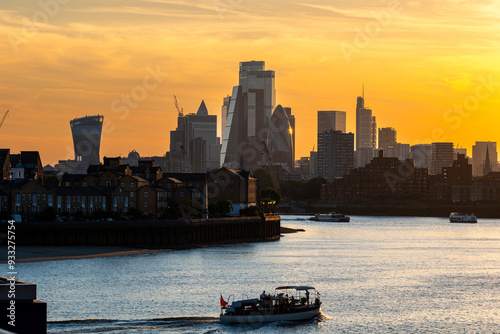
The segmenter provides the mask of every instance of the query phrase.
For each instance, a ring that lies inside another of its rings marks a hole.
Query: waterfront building
[[[497,171],[497,162],[498,158],[497,153],[497,143],[489,141],[484,142],[480,142],[476,141],[472,148],[472,156],[473,176],[483,176],[485,171],[485,167],[490,168],[490,171]],[[486,165],[486,158],[487,152],[491,164]]]
[[[43,184],[44,175],[43,166],[41,160],[40,155],[38,151],[21,151],[21,154],[10,154],[9,158],[12,174],[12,179],[32,179],[39,180]]]
[[[329,130],[340,131],[343,133],[346,133],[346,112],[344,111],[322,110],[324,111],[318,111],[318,126],[317,133],[319,134]]]
[[[354,133],[349,133],[345,134],[340,131],[329,130],[318,134],[318,175],[326,179],[331,181],[336,177],[340,177],[349,172],[354,166]]]
[[[443,142],[432,143],[431,168],[429,174],[433,175],[442,174],[442,168],[452,166],[453,162],[453,143]]]
[[[397,141],[397,133],[395,129],[391,127],[386,127],[384,128],[379,128],[378,130],[378,134],[379,148],[384,150],[395,146]]]
[[[208,199],[210,202],[220,200],[229,200],[233,203],[233,208],[230,214],[231,216],[240,214],[240,210],[257,205],[258,197],[258,182],[251,172],[243,170],[236,170],[223,167],[215,171],[208,173],[207,184]]]
[[[401,161],[395,157],[384,157],[384,153],[381,149],[378,156],[373,158],[372,161],[365,166],[352,170],[347,174],[324,185],[321,190],[321,199],[323,203],[340,203],[347,202],[352,203],[370,201],[384,201],[390,199],[402,199],[425,198],[427,191],[427,169],[415,168],[412,160]]]

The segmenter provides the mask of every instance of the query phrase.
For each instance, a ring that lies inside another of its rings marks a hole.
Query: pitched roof
[[[4,189],[20,189],[22,188],[31,182],[35,181],[32,179],[21,179],[19,180],[2,180],[0,183],[0,187]]]
[[[6,160],[7,160],[7,156],[11,155],[10,154],[10,149],[0,149],[0,165],[4,165]]]
[[[85,174],[72,174],[64,173],[62,177],[62,181],[65,182],[80,182],[85,178],[88,176]]]
[[[182,182],[188,182],[205,181],[207,176],[207,173],[163,173],[163,178],[174,178]]]
[[[197,115],[208,115],[208,111],[206,106],[204,102],[204,101],[203,99],[198,110],[196,114]]]

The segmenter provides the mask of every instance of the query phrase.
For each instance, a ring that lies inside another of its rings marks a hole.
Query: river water
[[[247,333],[459,333],[500,333],[500,220],[480,219],[478,224],[451,224],[445,218],[381,217],[352,216],[350,223],[313,222],[302,216],[282,216],[282,226],[306,229],[305,233],[285,234],[278,242],[255,243],[107,258],[23,263],[17,265],[19,278],[38,284],[38,298],[48,303],[48,333]],[[275,323],[251,326],[224,325],[218,322],[220,293],[226,298],[230,295],[256,297],[264,290],[271,291],[279,285],[313,285],[321,293],[323,314],[314,320],[298,323]]]

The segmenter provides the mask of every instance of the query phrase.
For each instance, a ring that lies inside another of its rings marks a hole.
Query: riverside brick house
[[[220,199],[230,199],[233,203],[233,210],[230,215],[238,215],[240,209],[257,203],[257,180],[248,172],[223,168],[207,173],[162,173],[160,168],[147,163],[135,168],[120,164],[120,158],[104,158],[104,165],[90,165],[86,175],[68,174],[58,175],[52,174],[50,181],[45,186],[39,176],[44,172],[39,169],[41,165],[38,153],[24,152],[12,158],[8,149],[0,150],[0,166],[3,162],[4,179],[0,181],[0,210],[6,214],[19,213],[25,220],[36,219],[36,216],[49,207],[53,207],[57,215],[72,216],[78,213],[88,217],[97,211],[112,211],[124,216],[129,215],[130,208],[134,208],[156,219],[162,216],[169,203],[190,203],[197,208],[203,208],[205,191],[218,189],[218,192],[207,193],[208,202]],[[26,165],[19,162],[23,157],[30,163]],[[10,164],[13,160],[16,164],[17,169]],[[18,173],[13,176],[13,170]]]

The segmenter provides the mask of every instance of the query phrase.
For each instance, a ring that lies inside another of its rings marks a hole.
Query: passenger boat
[[[449,217],[450,222],[455,223],[477,223],[477,217],[473,214],[466,214],[454,212],[452,212]]]
[[[325,214],[317,214],[313,217],[310,218],[310,220],[315,221],[336,222],[348,222],[350,221],[350,217],[338,213],[332,212],[331,213]]]
[[[224,323],[235,324],[240,324],[263,323],[279,321],[300,321],[312,319],[320,313],[321,304],[319,291],[318,293],[314,287],[306,286],[281,286],[276,288],[277,292],[273,294],[266,294],[264,291],[259,298],[249,299],[245,299],[229,302],[230,297],[227,302],[221,297],[221,308],[220,321]],[[309,290],[312,290],[311,296]]]

